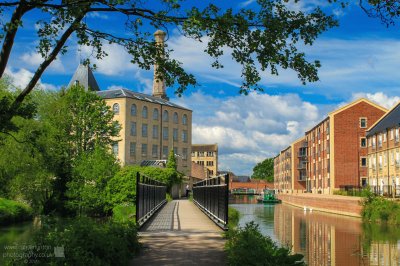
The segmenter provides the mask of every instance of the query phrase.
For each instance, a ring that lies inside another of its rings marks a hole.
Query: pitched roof
[[[79,65],[69,83],[68,86],[69,87],[73,85],[77,82],[88,90],[97,91],[101,90],[100,89],[90,67],[82,64],[79,64]]]
[[[105,99],[124,98],[128,98],[140,100],[163,105],[182,109],[186,110],[191,111],[191,110],[181,106],[175,104],[167,100],[160,98],[140,93],[125,89],[111,89],[113,90],[108,90],[98,91],[97,94],[101,97]]]
[[[388,128],[398,127],[400,124],[400,102],[395,106],[378,120],[367,132],[367,137],[386,130]]]

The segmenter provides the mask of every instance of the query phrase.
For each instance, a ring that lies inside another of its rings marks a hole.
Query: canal
[[[264,204],[257,204],[255,196],[232,196],[230,206],[238,210],[241,214],[238,226],[243,226],[248,222],[253,221],[258,224],[263,234],[271,237],[275,242],[292,248],[293,252],[303,254],[308,265],[336,265],[340,266],[365,265],[400,265],[400,228],[366,224],[362,223],[361,219],[319,212],[311,212],[285,204],[270,205]]]

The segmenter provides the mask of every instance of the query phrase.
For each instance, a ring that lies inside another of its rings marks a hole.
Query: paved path
[[[225,241],[222,236],[222,230],[217,226],[191,202],[187,200],[175,200],[166,204],[143,228],[139,234],[141,238],[140,241],[144,246],[140,255],[132,261],[131,265],[221,265],[225,265],[225,255],[223,249]]]

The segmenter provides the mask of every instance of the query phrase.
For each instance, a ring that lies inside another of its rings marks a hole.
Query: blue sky
[[[300,136],[309,128],[320,120],[330,111],[345,103],[360,97],[366,97],[388,108],[400,100],[399,70],[400,66],[400,34],[398,26],[388,28],[376,19],[368,18],[357,5],[355,0],[348,8],[343,10],[322,0],[304,0],[297,4],[290,3],[292,9],[308,10],[316,5],[320,5],[328,12],[334,13],[340,21],[340,26],[325,33],[310,47],[304,49],[309,59],[321,61],[322,67],[319,72],[320,81],[303,86],[292,71],[282,71],[278,77],[272,77],[264,73],[260,83],[264,89],[264,93],[253,93],[248,96],[241,96],[237,93],[241,82],[240,67],[226,55],[221,59],[225,66],[221,71],[210,68],[211,59],[202,52],[204,46],[181,36],[176,30],[171,29],[167,44],[169,48],[175,49],[172,56],[182,62],[185,69],[194,74],[201,86],[188,89],[182,98],[175,98],[172,89],[167,90],[171,100],[193,110],[193,143],[218,143],[220,152],[219,165],[220,170],[231,170],[238,174],[251,174],[255,164],[268,157],[272,157]],[[129,62],[129,57],[121,47],[104,45],[110,57],[96,63],[99,68],[94,72],[101,89],[121,87],[147,93],[151,92],[153,72],[140,70]],[[35,51],[35,21],[41,14],[35,13],[24,18],[24,28],[18,32],[17,38],[7,70],[17,86],[23,86],[42,59]],[[70,52],[53,63],[41,79],[41,85],[47,89],[57,89],[68,83],[80,60],[91,52],[86,48],[78,49],[73,37],[69,42]],[[91,24],[103,29],[118,32],[118,27],[121,23],[121,18],[102,14],[95,14],[85,19]],[[221,1],[224,7],[231,6],[235,8],[242,6],[251,7],[255,5],[253,0],[247,1]]]

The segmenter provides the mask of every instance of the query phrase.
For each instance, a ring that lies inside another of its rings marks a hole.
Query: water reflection
[[[338,215],[316,212],[305,212],[301,209],[284,204],[273,205],[253,204],[233,204],[232,206],[239,210],[243,214],[238,224],[242,225],[252,220],[259,224],[262,232],[281,244],[286,245],[292,248],[294,252],[304,254],[307,265],[400,265],[400,229],[375,225],[363,225],[360,219]]]

